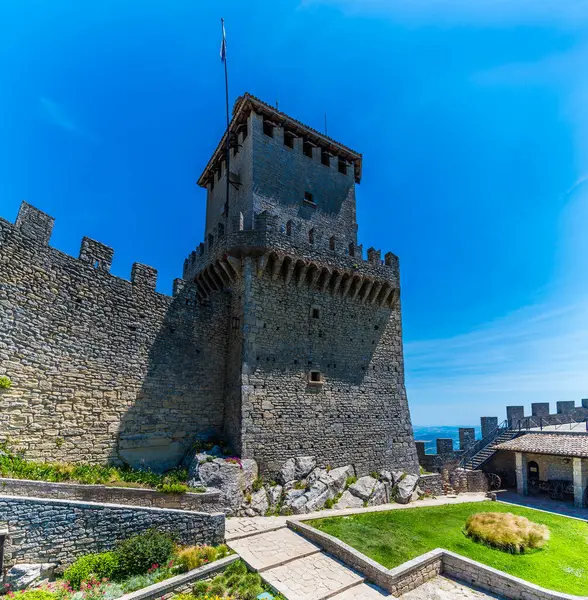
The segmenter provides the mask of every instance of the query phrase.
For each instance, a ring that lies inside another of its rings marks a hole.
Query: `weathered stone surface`
[[[121,436],[119,440],[118,453],[119,458],[126,464],[136,469],[147,469],[161,473],[176,467],[180,462],[188,447],[189,439],[175,440],[169,435],[151,434],[140,434],[129,436]]]
[[[348,490],[350,493],[364,501],[368,500],[372,494],[377,483],[378,483],[376,479],[370,476],[365,476],[359,478],[355,483],[350,486]]]
[[[364,502],[362,499],[354,495],[348,490],[345,490],[342,495],[338,502],[335,504],[334,508],[339,509],[354,508],[358,508],[363,506]]]
[[[386,470],[381,470],[379,474],[380,476],[380,480],[384,482],[392,483],[393,481],[392,473],[390,471]]]
[[[392,471],[391,474],[391,478],[392,476],[391,482],[393,486],[397,484],[403,477],[405,475],[405,471]]]
[[[251,496],[250,507],[254,510],[256,514],[264,516],[268,510],[270,506],[267,491],[263,488],[255,492]]]
[[[291,505],[293,501],[304,495],[305,491],[304,489],[290,489],[285,495],[283,504],[287,507]]]
[[[402,504],[406,504],[410,502],[418,484],[419,477],[415,475],[407,474],[396,485],[396,489],[395,502]]]
[[[371,495],[368,501],[368,506],[375,506],[383,504],[388,501],[388,497],[386,492],[386,488],[385,484],[381,482],[377,482]]]
[[[4,583],[10,586],[11,591],[16,591],[25,589],[35,582],[51,577],[56,566],[54,563],[39,563],[35,564],[16,564],[7,571]]]
[[[230,509],[235,510],[243,503],[245,492],[251,488],[252,483],[256,476],[256,467],[254,461],[243,461],[243,466],[218,458],[210,462],[205,462],[200,465],[199,470],[200,479],[205,486],[209,487],[213,487],[221,490]]]
[[[152,528],[172,533],[180,543],[185,545],[206,544],[216,545],[224,541],[224,514],[208,514],[188,511],[59,500],[9,497],[0,495],[0,513],[2,521],[8,524],[8,543],[5,549],[6,567],[19,563],[54,562],[61,566],[70,564],[80,555],[105,551],[113,548],[117,542]]]
[[[271,509],[275,509],[279,503],[281,498],[283,489],[281,485],[276,485],[274,486],[269,486],[266,488],[268,499],[269,504]]]
[[[283,483],[287,483],[296,480],[301,480],[307,477],[316,466],[316,461],[315,457],[307,456],[302,456],[289,459],[285,462],[280,471],[280,478]]]
[[[308,500],[306,496],[302,495],[293,500],[289,505],[289,507],[293,514],[301,514],[305,512],[305,507]]]
[[[333,497],[344,491],[346,484],[347,478],[354,475],[354,471],[353,466],[349,465],[332,469],[320,477],[320,481],[324,483],[328,488]]]
[[[332,498],[330,491],[326,486],[323,486],[322,491],[319,491],[320,488],[314,488],[315,493],[312,495],[308,494],[306,495],[307,501],[304,507],[304,511],[307,513],[313,512],[322,509],[329,498]]]

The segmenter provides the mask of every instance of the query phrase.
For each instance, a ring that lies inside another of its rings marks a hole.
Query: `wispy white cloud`
[[[560,23],[575,27],[588,23],[588,0],[302,0],[301,5],[307,7],[318,5],[328,5],[337,7],[350,14],[375,14],[389,16],[396,19],[404,19],[442,23],[452,22],[492,24],[499,23]]]
[[[39,100],[43,114],[51,123],[73,134],[87,136],[87,132],[77,125],[72,118],[67,112],[62,105],[46,97],[41,97]]]
[[[578,400],[588,396],[588,263],[584,257],[588,247],[585,236],[573,235],[574,229],[588,221],[588,176],[583,175],[568,190],[569,202],[562,226],[562,244],[567,245],[566,258],[556,279],[544,295],[545,299],[484,324],[472,331],[446,338],[411,342],[405,344],[408,391],[415,422],[420,424],[435,423],[476,423],[478,417],[488,413],[504,417],[504,407],[511,404],[529,406],[531,402],[550,401],[553,409],[557,400]]]

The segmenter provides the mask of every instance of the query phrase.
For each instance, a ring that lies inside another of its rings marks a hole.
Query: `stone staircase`
[[[273,529],[254,532],[254,526],[249,534],[245,533],[227,540],[228,545],[253,569],[259,573],[265,581],[289,600],[323,600],[328,598],[335,600],[380,600],[394,597],[375,586],[368,584],[362,575],[325,553],[317,546],[291,530],[282,522]]]
[[[478,469],[496,453],[495,447],[502,443],[510,440],[520,435],[520,431],[506,430],[493,439],[491,442],[462,464],[467,470],[474,470]]]

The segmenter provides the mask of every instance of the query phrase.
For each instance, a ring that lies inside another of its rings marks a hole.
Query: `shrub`
[[[191,546],[179,550],[176,556],[176,563],[182,572],[193,570],[207,563],[212,562],[228,553],[228,548],[220,545],[218,549],[211,546]]]
[[[188,490],[188,486],[184,484],[178,483],[162,483],[157,486],[157,491],[165,493],[176,494],[185,494]]]
[[[253,492],[256,492],[262,489],[263,485],[263,479],[260,477],[256,477],[253,482],[252,484],[252,488]]]
[[[550,532],[546,526],[535,523],[524,517],[515,515],[511,513],[500,513],[486,512],[472,515],[466,520],[465,533],[473,540],[501,550],[515,554],[523,553],[527,550],[544,547],[549,538]]]
[[[24,590],[15,592],[10,594],[10,598],[16,600],[55,600],[58,598],[57,594],[45,590],[37,589],[32,590]]]
[[[79,589],[82,583],[92,578],[93,576],[100,579],[105,578],[110,579],[117,575],[119,564],[119,558],[116,552],[105,552],[105,553],[85,555],[79,558],[70,566],[64,572],[64,579],[68,581],[73,589]]]
[[[0,389],[8,389],[11,387],[12,383],[9,377],[8,377],[4,375],[0,377]]]
[[[349,488],[352,485],[357,482],[357,477],[353,476],[348,476],[346,480],[345,489]]]
[[[146,572],[155,565],[162,565],[167,563],[173,555],[174,549],[174,541],[171,535],[151,529],[143,533],[132,537],[119,543],[116,550],[119,558],[119,566],[118,570],[119,576],[124,576],[139,575]]]
[[[211,600],[217,596],[220,598],[233,598],[241,600],[253,600],[260,594],[269,589],[263,582],[259,574],[250,572],[242,561],[237,561],[229,566],[223,573],[208,581],[201,581],[196,583],[193,588],[193,594],[190,600]],[[181,596],[179,600],[188,600],[185,596]],[[281,595],[277,598],[283,598]]]

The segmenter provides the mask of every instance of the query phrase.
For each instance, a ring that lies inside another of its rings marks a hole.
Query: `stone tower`
[[[235,102],[230,129],[230,195],[226,203],[226,138],[222,139],[197,183],[207,189],[205,240],[184,262],[184,280],[196,284],[198,301],[203,305],[218,303],[223,296],[229,309],[224,390],[224,434],[241,457],[257,459],[263,473],[273,473],[291,456],[312,454],[323,464],[340,465],[353,463],[360,475],[381,468],[419,471],[404,381],[398,258],[393,254],[369,248],[366,261],[357,239],[355,184],[361,181],[362,156],[246,93]]]

